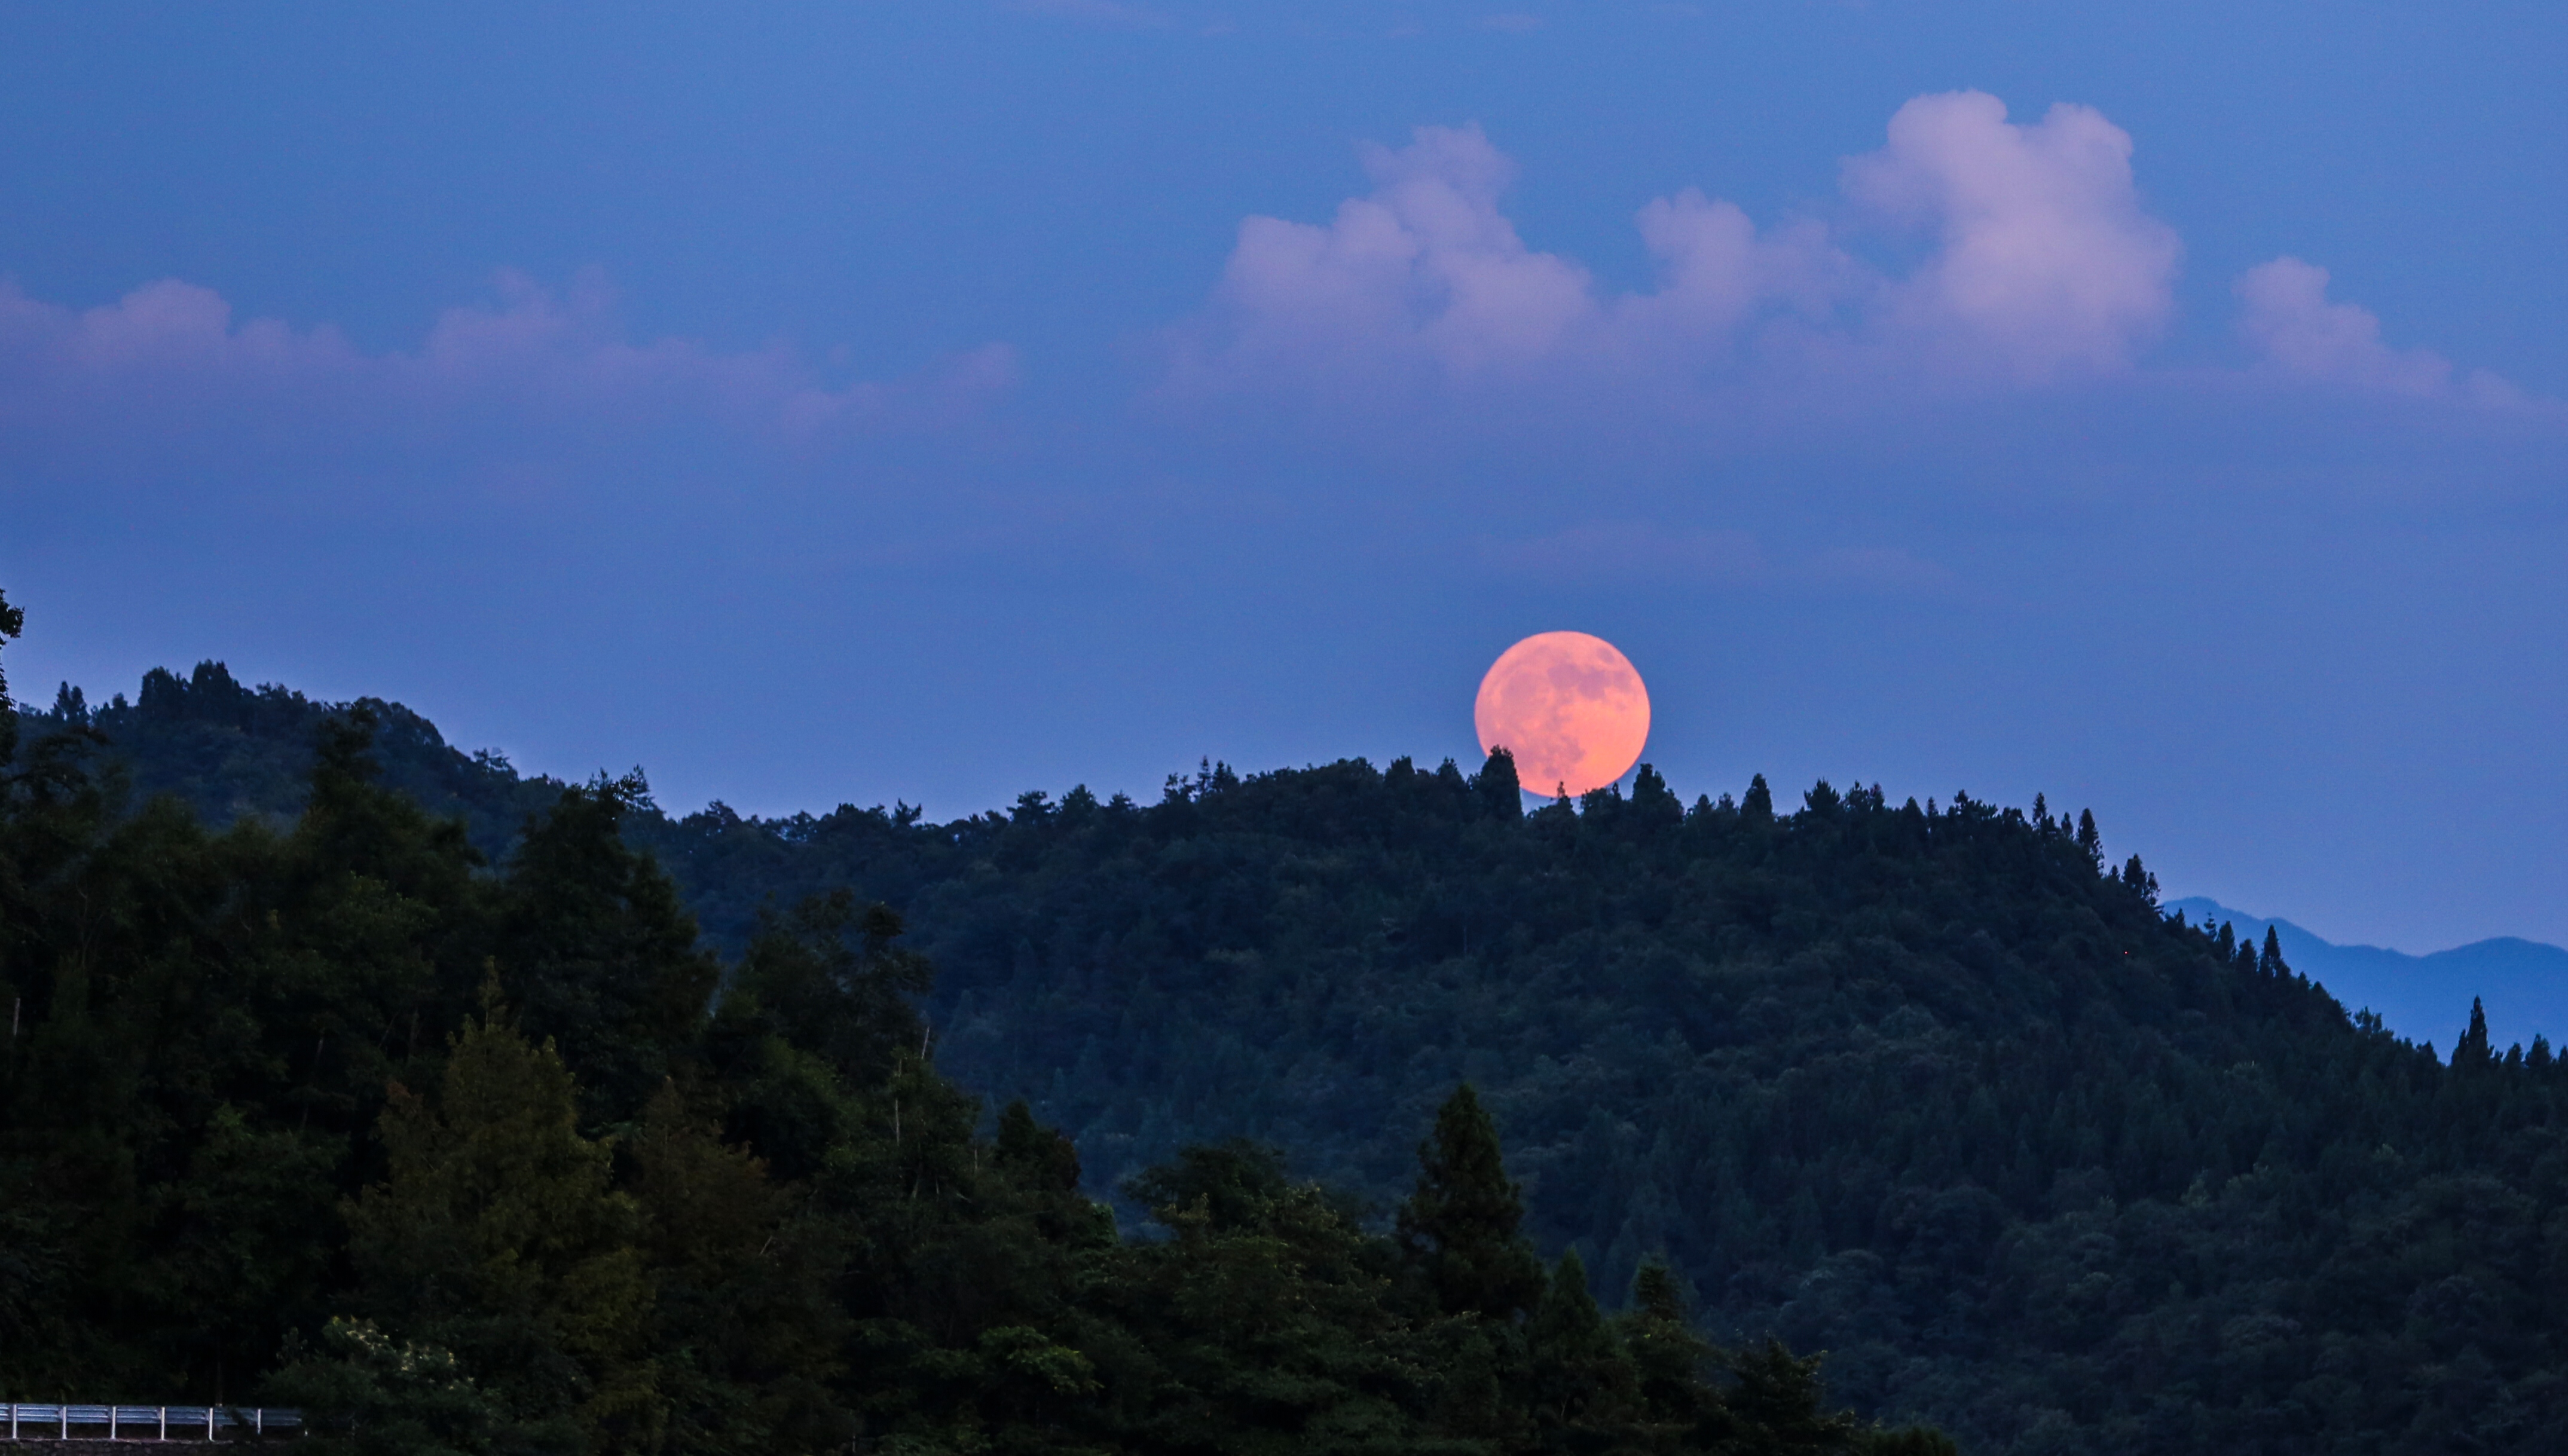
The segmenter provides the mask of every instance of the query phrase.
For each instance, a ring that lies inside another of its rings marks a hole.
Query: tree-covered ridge
[[[1653,1272],[1628,1312],[1602,1314],[1573,1261],[1551,1279],[1534,1263],[1493,1125],[1465,1088],[1434,1127],[1404,1239],[1388,1238],[1258,1142],[1192,1148],[1134,1181],[1160,1236],[1128,1239],[1082,1189],[1078,1150],[1018,1102],[995,1118],[941,1072],[915,1001],[930,979],[892,913],[838,890],[769,917],[731,965],[704,950],[670,880],[624,837],[639,785],[610,779],[559,789],[494,867],[464,828],[377,781],[371,711],[325,723],[300,812],[280,826],[262,812],[212,833],[175,797],[128,808],[91,768],[98,730],[73,724],[29,737],[0,690],[0,989],[13,1011],[0,1094],[0,1383],[13,1395],[69,1390],[307,1406],[326,1447],[385,1453],[1165,1452],[1950,1452],[1932,1432],[1880,1430],[1823,1405],[1811,1365],[1766,1342],[1731,1357],[1702,1342],[1672,1278]],[[1467,1265],[1527,1272],[1492,1296],[1448,1297],[1446,1271]],[[20,625],[0,600],[0,640]]]
[[[36,732],[94,732],[114,749],[109,760],[126,778],[122,786],[134,803],[166,793],[187,802],[215,827],[251,816],[281,827],[301,813],[310,791],[315,745],[326,722],[357,708],[375,721],[373,756],[385,784],[414,798],[438,818],[463,817],[477,846],[490,859],[501,857],[527,816],[547,807],[564,784],[557,779],[521,777],[502,755],[487,751],[468,754],[450,746],[432,723],[401,705],[368,698],[352,704],[319,703],[278,685],[244,687],[222,663],[207,661],[183,676],[160,668],[147,672],[133,701],[120,694],[94,705],[80,688],[61,684],[50,711],[26,715]]]
[[[2135,859],[2108,860],[2090,818],[1815,786],[1783,814],[1760,780],[1738,800],[1681,802],[1650,772],[1631,791],[1525,814],[1502,758],[1477,771],[1351,762],[1244,777],[1209,765],[1147,805],[1076,791],[941,825],[901,808],[748,820],[717,807],[679,820],[634,808],[623,828],[670,867],[715,944],[744,945],[766,907],[840,888],[896,908],[940,974],[926,1004],[940,1067],[1074,1135],[1099,1195],[1192,1143],[1242,1135],[1291,1147],[1298,1166],[1369,1199],[1375,1228],[1412,1189],[1412,1135],[1465,1079],[1504,1129],[1535,1243],[1576,1252],[1595,1289],[1619,1296],[1657,1252],[1718,1334],[1745,1347],[1766,1330],[1829,1355],[1830,1389],[1870,1413],[1934,1418],[1978,1451],[2547,1450],[2568,1411],[2560,1302],[2568,1245],[2558,1133],[2568,1081],[2545,1045],[2498,1054],[2475,1034],[2444,1059],[2357,1019],[2266,952],[2163,917]]]
[[[708,812],[671,827],[662,843],[710,917],[742,912],[723,897],[764,885],[849,883],[903,905],[943,972],[934,1012],[956,1074],[1002,1095],[1026,1095],[1100,1159],[1149,1163],[1177,1141],[1222,1132],[1277,1138],[1347,1185],[1394,1196],[1407,1150],[1380,1128],[1416,1123],[1454,1079],[1471,1079],[1504,1120],[1538,1241],[1578,1249],[1603,1290],[1627,1288],[1645,1257],[1663,1252],[1734,1339],[1768,1330],[1830,1353],[1831,1384],[1871,1412],[1932,1417],[1977,1450],[2542,1449],[2567,1408],[2556,1272],[2568,1266],[2558,1134],[2568,1082],[2543,1044],[2497,1056],[2478,1033],[2445,1062],[2353,1017],[2262,949],[2161,917],[2138,861],[2106,862],[2091,817],[2002,809],[1962,795],[1925,806],[1817,784],[1784,816],[1759,782],[1740,800],[1679,804],[1657,778],[1521,817],[1492,774],[1346,763],[1243,778],[1210,768],[1149,805],[1030,796],[1010,812],[935,827],[868,810],[762,825]]]

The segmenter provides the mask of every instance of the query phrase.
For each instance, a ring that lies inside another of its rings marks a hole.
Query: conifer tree
[[[2258,960],[2258,969],[2261,974],[2269,976],[2281,976],[2288,972],[2279,941],[2277,930],[2270,925],[2266,933]]]
[[[2456,1068],[2480,1068],[2491,1062],[2493,1055],[2489,1043],[2489,1034],[2481,999],[2474,997],[2466,1030],[2456,1043],[2452,1052],[2450,1064]]]
[[[1494,1126],[1469,1083],[1463,1083],[1440,1108],[1432,1137],[1420,1147],[1421,1170],[1415,1191],[1398,1212],[1398,1234],[1412,1263],[1423,1271],[1442,1310],[1509,1321],[1537,1307],[1546,1283],[1529,1243],[1519,1232],[1524,1213],[1520,1186],[1507,1179]]]
[[[2130,890],[2141,895],[2152,905],[2156,904],[2160,891],[2156,877],[2145,869],[2139,855],[2133,854],[2127,859],[2120,876],[2121,883]]]
[[[1499,745],[1491,750],[1481,771],[1471,780],[1487,815],[1502,819],[1518,819],[1522,817],[1522,790],[1513,755],[1505,745]]]
[[[1755,774],[1741,802],[1741,815],[1744,822],[1759,825],[1770,823],[1773,817],[1772,793],[1763,774]]]

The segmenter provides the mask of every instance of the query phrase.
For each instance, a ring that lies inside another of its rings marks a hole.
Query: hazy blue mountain
[[[2447,1053],[2467,1023],[2472,998],[2483,1000],[2493,1045],[2530,1041],[2538,1033],[2559,1041],[2568,1029],[2568,949],[2509,937],[2489,939],[2422,956],[2373,946],[2333,944],[2286,920],[2259,918],[2199,896],[2166,902],[2196,923],[2232,922],[2242,937],[2260,941],[2269,925],[2276,931],[2291,968],[2321,983],[2350,1010],[2371,1009],[2398,1034],[2427,1040]]]

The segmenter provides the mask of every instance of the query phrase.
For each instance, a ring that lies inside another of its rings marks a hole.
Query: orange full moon
[[[1650,703],[1641,677],[1621,651],[1599,638],[1579,632],[1547,632],[1522,639],[1500,656],[1483,677],[1474,706],[1475,728],[1484,752],[1503,746],[1511,751],[1523,789],[1538,793],[1564,792],[1573,797],[1616,781],[1638,761],[1650,729]]]

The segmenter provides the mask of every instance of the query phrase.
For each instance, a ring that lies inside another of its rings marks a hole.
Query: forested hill
[[[2164,917],[2136,857],[2109,863],[2090,819],[1954,797],[1921,805],[1819,783],[1779,811],[1765,787],[1685,805],[1646,770],[1632,788],[1526,814],[1502,758],[1476,771],[1352,762],[1245,777],[1208,768],[1145,805],[1074,791],[940,826],[875,808],[766,822],[714,811],[634,822],[719,942],[738,943],[765,905],[839,886],[895,907],[938,972],[929,1007],[943,1068],[993,1097],[1022,1095],[1073,1135],[1100,1190],[1186,1141],[1239,1133],[1289,1147],[1298,1167],[1387,1202],[1405,1186],[1418,1127],[1457,1079],[1480,1087],[1526,1188],[1536,1240],[1576,1248],[1609,1298],[1663,1251],[1721,1327],[1828,1349],[1830,1389],[1870,1411],[1931,1416],[1980,1452],[2551,1450],[2568,1421],[2568,1078],[2543,1045],[2502,1053],[2466,1037],[2447,1063],[2365,1023],[2270,955]]]
[[[136,803],[163,793],[186,801],[209,824],[221,826],[247,816],[281,826],[293,822],[307,802],[315,751],[324,724],[355,705],[316,702],[281,686],[244,687],[219,663],[206,661],[184,676],[158,668],[146,674],[133,700],[120,693],[96,705],[75,685],[62,684],[48,713],[22,704],[30,735],[92,729],[104,740],[106,758],[124,773],[128,797]],[[520,776],[504,756],[491,752],[467,753],[449,745],[432,722],[400,705],[369,698],[360,702],[376,721],[373,753],[386,783],[440,817],[463,817],[479,850],[493,861],[503,856],[529,816],[548,808],[564,785],[558,780]]]
[[[636,789],[624,781],[559,789],[492,867],[461,829],[381,783],[370,708],[324,725],[299,813],[280,825],[247,813],[216,834],[175,797],[121,805],[93,726],[25,723],[0,682],[0,1394],[300,1407],[311,1456],[1221,1456],[1265,1452],[1347,1456],[1954,1456],[1935,1431],[1886,1428],[1824,1405],[1813,1365],[1772,1340],[1716,1350],[1664,1264],[1642,1270],[1622,1310],[1601,1310],[1576,1253],[1540,1263],[1493,1124],[1467,1085],[1440,1103],[1391,1227],[1378,1229],[1252,1142],[1190,1148],[1128,1185],[1153,1232],[1133,1238],[1082,1190],[1079,1150],[1019,1100],[996,1114],[938,1070],[914,999],[930,977],[889,912],[839,891],[768,926],[728,964],[706,952],[667,875],[621,837]],[[0,646],[23,623],[0,597]]]

